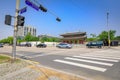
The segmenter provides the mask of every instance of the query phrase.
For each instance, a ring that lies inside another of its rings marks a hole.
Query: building
[[[36,36],[36,28],[31,27],[27,26],[23,27],[18,28],[17,36],[23,37],[27,35],[29,33],[31,33],[31,35]]]
[[[64,37],[60,40],[62,40],[62,42],[73,44],[84,44],[85,41],[87,37],[86,34],[86,32],[72,32],[74,33],[69,33],[61,34],[60,36]]]

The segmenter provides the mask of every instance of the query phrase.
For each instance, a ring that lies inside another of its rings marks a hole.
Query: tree
[[[96,38],[97,37],[96,34],[91,34],[89,35],[93,37],[91,38]]]
[[[0,40],[0,43],[4,43],[13,44],[13,37],[10,37]]]
[[[30,34],[29,32],[25,37],[24,40],[29,42],[30,41],[39,41],[39,38]]]
[[[93,38],[87,38],[88,43],[90,41],[95,41],[97,39]]]
[[[91,37],[86,39],[88,40],[86,41],[97,41],[98,37],[97,38],[96,34],[90,34]]]
[[[13,44],[13,37],[8,37],[7,40],[9,44]]]
[[[29,32],[25,37],[24,40],[29,42],[30,41],[31,41],[32,36]]]
[[[120,36],[116,36],[114,40],[120,40]]]
[[[108,32],[106,31],[102,31],[101,35],[100,33],[98,37],[99,39],[100,40],[108,40]],[[110,35],[110,40],[114,40],[116,31],[115,30],[111,30],[109,31]]]
[[[32,41],[39,41],[39,38],[35,36],[32,36],[31,42]]]
[[[44,41],[49,42],[59,42],[61,40],[59,38],[53,37],[49,37],[45,36],[41,38],[40,39],[41,42],[46,42]]]
[[[39,40],[43,43],[46,41],[49,41],[48,37],[43,37]]]

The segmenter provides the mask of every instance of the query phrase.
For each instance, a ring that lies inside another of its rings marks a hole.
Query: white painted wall
[[[32,46],[37,46],[35,45],[42,43],[39,41],[33,41],[29,42],[23,42],[19,43],[22,44],[31,43]],[[59,42],[43,42],[48,46],[56,46],[58,43]]]

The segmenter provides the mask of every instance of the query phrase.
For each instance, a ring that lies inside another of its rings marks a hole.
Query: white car
[[[71,49],[72,47],[72,45],[67,43],[61,43],[59,44],[55,47],[62,48],[66,48]]]

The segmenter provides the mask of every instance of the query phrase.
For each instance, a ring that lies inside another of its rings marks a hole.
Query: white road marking
[[[67,57],[63,59],[75,60],[73,61],[79,61],[91,63],[103,65],[110,66],[112,66],[114,64],[102,62],[90,60],[87,60],[75,58],[74,58]]]
[[[93,57],[102,58],[115,59],[120,60],[120,57],[112,56],[99,55],[92,55],[88,54],[90,55],[79,55],[82,56]]]
[[[83,58],[89,59],[98,60],[106,61],[115,62],[119,62],[119,60],[106,59],[94,57],[90,57],[82,56],[74,56],[72,57]]]
[[[97,67],[88,65],[76,63],[68,61],[56,59],[56,60],[53,61],[57,62],[67,64],[79,67],[85,68],[98,71],[103,72],[104,72],[108,69]]]

